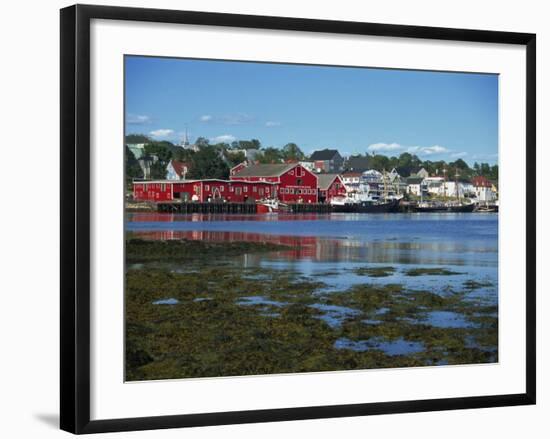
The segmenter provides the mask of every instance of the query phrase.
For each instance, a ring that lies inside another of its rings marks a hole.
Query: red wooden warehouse
[[[338,174],[318,174],[319,202],[329,202],[332,198],[341,196],[345,196],[346,192],[345,187],[341,178]]]
[[[255,200],[267,198],[273,198],[276,194],[275,184],[268,182],[259,182],[231,181],[216,179],[208,179],[204,180],[191,180],[175,181],[171,180],[153,181],[144,181],[134,182],[133,187],[133,196],[135,200],[162,202],[177,200],[203,202],[221,200],[229,202],[241,203],[250,200]]]
[[[296,162],[291,164],[257,164],[242,168],[230,176],[231,182],[244,181],[253,183],[266,182],[274,184],[276,189],[276,198],[285,203],[318,203],[317,182],[317,177],[318,176]]]

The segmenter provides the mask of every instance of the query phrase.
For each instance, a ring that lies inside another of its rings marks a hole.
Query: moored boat
[[[473,212],[476,206],[472,201],[461,200],[460,202],[434,202],[432,201],[422,202],[415,206],[413,206],[414,211],[419,212],[449,212],[454,213],[469,212]]]
[[[368,201],[353,199],[346,197],[342,197],[342,199],[334,199],[331,201],[332,211],[336,213],[381,213],[394,212],[398,210],[400,199],[396,198],[390,199],[386,201],[381,200],[373,201]]]
[[[477,207],[475,211],[477,212],[484,213],[497,213],[499,210],[499,206],[497,205],[481,205]]]
[[[286,212],[289,210],[288,205],[282,203],[275,199],[266,199],[264,200],[258,200],[256,203],[256,211],[261,214],[270,213]]]

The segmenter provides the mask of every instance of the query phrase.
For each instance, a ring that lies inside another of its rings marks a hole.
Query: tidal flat
[[[130,381],[348,370],[380,368],[489,363],[498,361],[498,304],[484,299],[481,289],[491,286],[490,282],[471,279],[464,273],[437,266],[404,268],[400,265],[359,263],[353,267],[339,269],[332,265],[324,271],[305,272],[285,265],[247,265],[242,261],[297,251],[290,245],[247,241],[218,242],[184,239],[163,241],[129,238],[126,242],[126,287],[125,291],[126,333],[126,380]],[[437,277],[437,290],[420,280]],[[341,278],[353,281],[330,283],[330,279]]]

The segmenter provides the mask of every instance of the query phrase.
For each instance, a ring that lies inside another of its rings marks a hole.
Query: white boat
[[[257,208],[257,213],[275,213],[284,211],[288,211],[288,205],[285,204],[276,199],[263,199],[256,202]]]

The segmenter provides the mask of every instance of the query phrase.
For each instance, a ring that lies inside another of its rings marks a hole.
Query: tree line
[[[171,160],[178,160],[189,164],[189,170],[186,177],[192,179],[201,179],[210,178],[227,179],[231,168],[245,160],[244,150],[257,150],[253,160],[263,164],[268,164],[307,160],[307,156],[295,142],[288,143],[280,149],[272,146],[264,147],[258,139],[239,140],[229,143],[220,143],[212,144],[206,137],[198,137],[195,144],[198,148],[196,152],[168,141],[156,141],[143,134],[131,134],[126,137],[126,144],[144,143],[144,155],[149,156],[155,155],[158,159],[151,167],[151,179],[166,179],[166,167]],[[498,180],[498,165],[491,165],[487,163],[474,163],[471,168],[463,159],[447,162],[443,160],[434,161],[428,160],[421,160],[417,155],[405,152],[399,155],[390,157],[379,154],[361,154],[350,156],[345,164],[362,163],[364,168],[389,171],[395,168],[400,175],[406,177],[423,168],[431,175],[445,175],[452,180],[457,173],[460,179],[470,179],[475,176],[483,176],[494,181]],[[143,174],[138,162],[126,145],[126,176],[128,181],[137,178],[143,178]]]
[[[352,155],[348,160],[350,164],[355,158],[363,159],[369,169],[375,169],[379,171],[388,171],[395,169],[402,176],[406,177],[417,172],[423,168],[432,176],[442,176],[446,175],[449,179],[453,179],[457,174],[459,179],[468,180],[476,176],[483,176],[491,180],[498,180],[498,165],[491,165],[487,163],[481,163],[475,162],[471,168],[463,159],[459,158],[454,161],[449,161],[439,160],[435,161],[429,160],[422,160],[415,154],[405,152],[397,156],[388,156],[377,154]]]

